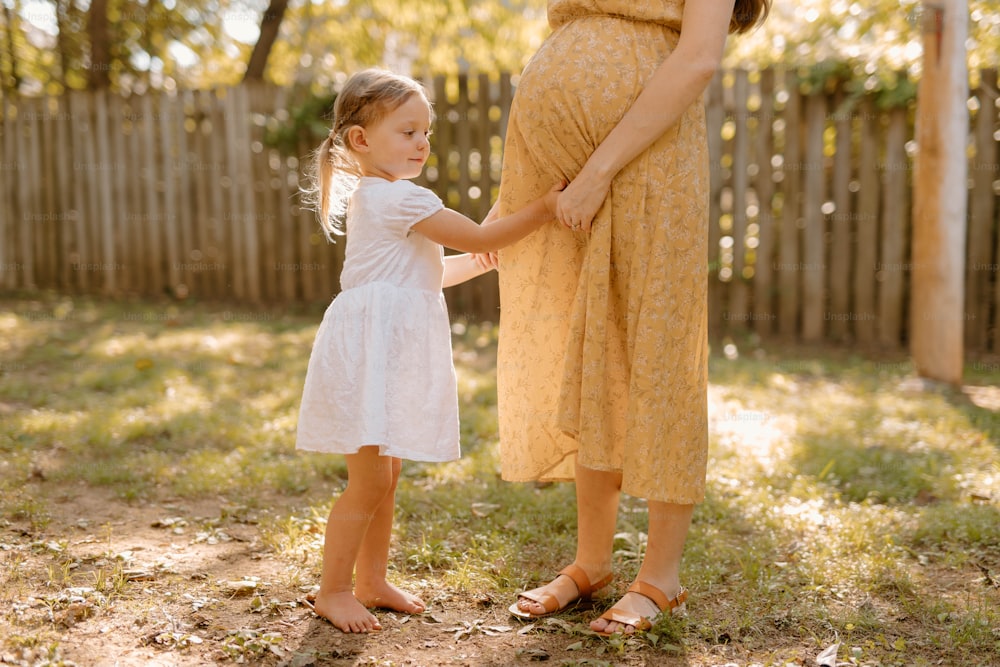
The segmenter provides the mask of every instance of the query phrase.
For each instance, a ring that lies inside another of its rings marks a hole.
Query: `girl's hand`
[[[563,193],[567,186],[567,181],[562,180],[550,190],[547,194],[541,197],[548,212],[553,218],[557,217],[558,202],[561,194]]]
[[[611,179],[593,175],[585,166],[584,170],[563,190],[557,201],[555,215],[561,224],[574,231],[589,232],[594,217],[606,199],[610,189]]]
[[[472,253],[471,256],[476,265],[486,271],[498,269],[499,265],[497,252],[491,252],[487,253]],[[481,224],[484,226],[490,224],[499,217],[498,210],[498,203],[496,201]]]

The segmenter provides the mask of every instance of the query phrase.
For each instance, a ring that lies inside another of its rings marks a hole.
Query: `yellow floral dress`
[[[500,252],[501,319],[498,382],[502,476],[512,481],[573,479],[575,456],[587,468],[623,472],[623,490],[631,495],[668,502],[697,503],[704,499],[707,446],[707,284],[708,158],[703,104],[693,103],[681,120],[618,174],[588,236],[553,223]],[[552,33],[522,72],[512,106],[505,147],[500,194],[500,215],[516,211],[563,179],[571,180],[637,97],[646,81],[677,43],[684,0],[551,0],[547,6]]]

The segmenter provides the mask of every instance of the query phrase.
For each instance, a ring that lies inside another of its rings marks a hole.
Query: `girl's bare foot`
[[[315,612],[329,621],[337,628],[346,633],[365,633],[383,629],[377,618],[362,605],[350,590],[325,594],[317,593],[313,603]]]
[[[417,596],[402,590],[386,581],[382,580],[369,584],[356,583],[355,591],[356,599],[367,608],[382,608],[412,614],[423,613],[426,609],[425,603]]]

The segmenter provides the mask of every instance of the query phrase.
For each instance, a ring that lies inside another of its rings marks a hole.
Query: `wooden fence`
[[[313,212],[300,208],[296,195],[312,145],[303,143],[290,155],[266,144],[266,131],[288,121],[294,100],[291,91],[260,85],[226,89],[131,96],[77,92],[59,98],[23,99],[0,110],[0,289],[52,289],[69,293],[129,294],[254,302],[327,301],[337,290],[344,243],[329,245],[319,231]],[[715,78],[706,97],[712,164],[710,239],[710,326],[715,336],[748,331],[785,340],[861,342],[896,348],[906,343],[914,109],[879,110],[871,98],[852,99],[847,90],[804,92],[794,72],[766,71],[728,71]],[[504,130],[513,87],[510,75],[436,78],[431,85],[438,117],[429,162],[422,180],[452,206],[479,220],[485,216],[499,180]],[[970,97],[971,130],[965,326],[970,350],[999,351],[1000,178],[997,73],[983,70]],[[498,318],[495,274],[447,291],[452,314],[480,319]]]

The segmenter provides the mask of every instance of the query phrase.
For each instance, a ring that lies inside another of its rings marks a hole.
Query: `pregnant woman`
[[[681,555],[695,504],[704,499],[707,452],[707,247],[709,169],[702,94],[720,64],[727,33],[748,31],[767,14],[768,0],[682,0],[550,0],[547,13],[553,32],[528,64],[518,84],[508,128],[497,213],[502,217],[522,208],[562,179],[571,182],[557,202],[558,221],[500,252],[501,323],[498,377],[502,473],[510,481],[576,480],[578,528],[576,559],[548,584],[521,594],[510,612],[529,619],[557,612],[611,581],[613,539],[621,491],[649,501],[648,547],[636,580],[624,597],[590,626],[601,634],[647,629],[660,613],[670,613],[688,597],[680,582]]]

